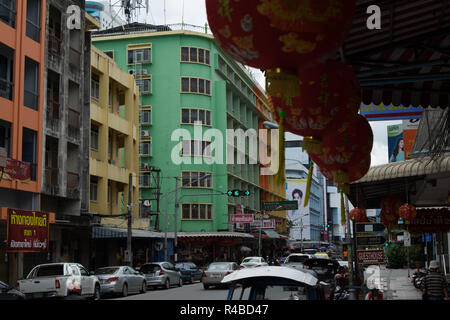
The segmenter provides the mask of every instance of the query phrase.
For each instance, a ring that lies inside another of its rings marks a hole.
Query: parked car
[[[304,269],[304,264],[303,264],[305,260],[312,258],[312,255],[299,253],[293,253],[295,254],[291,254],[287,257],[283,266],[290,267],[297,269]]]
[[[101,290],[101,294],[121,294],[124,298],[130,293],[145,293],[147,289],[147,285],[146,281],[145,276],[141,274],[132,268],[127,266],[111,266],[107,267],[103,267],[96,270],[95,274],[100,281]]]
[[[175,265],[175,267],[181,274],[181,278],[182,276],[183,283],[190,282],[188,283],[193,283],[193,281],[201,281],[202,277],[203,270],[195,265],[195,263],[191,262],[180,262]]]
[[[147,285],[147,287],[163,287],[169,289],[173,285],[177,285],[180,287],[184,284],[180,272],[176,270],[175,266],[169,262],[155,262],[153,263],[148,263],[141,266],[140,271],[145,277]]]
[[[209,289],[210,286],[222,286],[221,282],[224,277],[229,274],[239,269],[238,263],[232,262],[213,262],[208,266],[207,270],[204,271],[202,275],[202,281],[204,289]]]
[[[247,268],[263,266],[268,266],[268,264],[263,257],[245,257],[240,265],[240,268]]]
[[[73,294],[91,298],[95,300],[100,300],[100,284],[99,280],[96,276],[91,274],[81,265],[77,263],[51,263],[38,265],[31,270],[25,279],[17,280],[16,289],[25,294],[26,298],[35,298],[66,297]]]
[[[4,282],[0,281],[0,300],[23,300],[25,299],[25,295],[8,284]]]

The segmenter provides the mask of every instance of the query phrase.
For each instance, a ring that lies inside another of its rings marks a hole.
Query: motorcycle
[[[333,294],[332,300],[349,300],[349,292],[347,288],[345,287],[336,286],[335,290]]]
[[[412,282],[415,288],[420,289],[424,278],[428,273],[428,270],[422,271],[423,270],[419,270],[415,272],[414,273],[411,278],[411,282]]]

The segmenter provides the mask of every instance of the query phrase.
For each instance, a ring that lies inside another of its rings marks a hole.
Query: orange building
[[[42,128],[44,92],[45,24],[46,19],[45,0],[18,0],[6,1],[0,0],[0,145],[1,151],[7,158],[7,168],[2,168],[0,175],[0,245],[0,279],[15,278],[16,273],[21,273],[20,267],[23,259],[23,254],[12,254],[6,255],[4,243],[6,236],[6,208],[13,208],[27,210],[40,210],[41,173],[42,145]],[[25,163],[25,175],[14,176],[10,171]]]

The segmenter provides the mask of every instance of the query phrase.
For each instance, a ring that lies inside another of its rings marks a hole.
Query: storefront
[[[204,267],[214,261],[227,261],[240,262],[244,256],[248,256],[249,250],[254,251],[255,245],[257,245],[256,239],[251,234],[236,232],[181,232],[177,234],[178,248],[178,261],[191,261],[199,266]]]

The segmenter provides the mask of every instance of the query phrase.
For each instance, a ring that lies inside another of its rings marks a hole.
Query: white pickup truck
[[[32,269],[25,279],[18,280],[15,288],[26,295],[27,299],[57,297],[66,297],[72,294],[76,294],[82,296],[89,297],[95,300],[100,299],[100,283],[97,277],[89,274],[83,266],[77,263],[53,263],[38,265]]]

